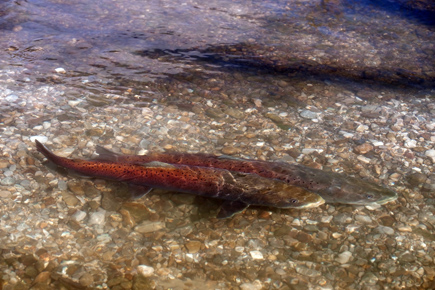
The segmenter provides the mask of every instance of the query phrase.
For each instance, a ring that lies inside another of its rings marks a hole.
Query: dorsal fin
[[[151,161],[153,162],[141,163],[136,163],[136,165],[139,165],[148,168],[175,168],[177,167],[171,164],[158,161]]]
[[[122,156],[121,154],[117,153],[114,152],[99,145],[97,145],[96,148],[96,153],[99,155],[95,158],[98,160],[110,161],[114,162],[118,162],[118,157]]]
[[[247,161],[241,158],[231,156],[227,155],[221,155],[217,157],[219,158],[217,159],[226,159],[230,160],[243,161]]]

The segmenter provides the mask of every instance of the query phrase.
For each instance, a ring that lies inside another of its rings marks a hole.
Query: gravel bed
[[[248,98],[244,101],[229,103],[223,98],[203,98],[190,102],[189,106],[168,105],[166,101],[157,99],[142,107],[127,102],[111,105],[112,100],[122,99],[123,95],[107,94],[108,105],[96,106],[85,98],[75,99],[67,97],[68,88],[60,85],[14,87],[5,80],[2,85],[11,88],[1,91],[0,194],[0,254],[1,283],[4,289],[24,289],[32,285],[35,289],[74,288],[117,289],[205,289],[371,289],[429,289],[434,287],[435,201],[433,194],[435,187],[435,110],[433,92],[425,97],[387,98],[388,90],[374,98],[364,99],[349,91],[294,95],[304,106],[290,106],[283,100]],[[93,158],[96,144],[119,152],[141,154],[155,150],[170,150],[224,154],[264,160],[294,162],[349,174],[391,187],[399,193],[399,200],[382,206],[357,206],[326,204],[314,209],[290,210],[254,207],[228,220],[215,220],[220,201],[158,190],[138,200],[129,201],[126,187],[113,182],[85,179],[53,171],[41,164],[42,156],[35,152],[34,138],[44,141],[56,154],[77,158]],[[2,71],[4,77],[13,71]]]
[[[435,289],[435,99],[434,32],[430,17],[434,10],[431,1],[380,1],[384,6],[375,1],[283,1],[231,2],[159,1],[144,9],[144,1],[63,1],[5,1],[0,4],[1,51],[0,69],[0,290],[23,289],[298,289]],[[81,178],[44,166],[42,155],[35,151],[34,139],[44,143],[57,154],[72,158],[94,158],[96,145],[127,154],[143,154],[154,151],[200,152],[263,160],[293,162],[363,178],[397,191],[399,199],[383,206],[359,206],[325,204],[317,208],[302,210],[252,207],[230,219],[215,219],[221,201],[155,189],[144,198],[129,200],[128,186],[114,182]],[[421,22],[416,16],[421,9],[426,17]]]

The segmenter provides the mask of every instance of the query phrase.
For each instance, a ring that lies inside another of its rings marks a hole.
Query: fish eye
[[[298,203],[298,200],[296,199],[290,199],[289,202],[294,204]]]
[[[375,198],[373,197],[375,196],[371,194],[367,194],[366,197],[366,198],[371,199]]]

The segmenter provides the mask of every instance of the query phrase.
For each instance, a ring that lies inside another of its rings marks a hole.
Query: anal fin
[[[128,184],[130,193],[132,199],[137,199],[142,197],[149,193],[153,188],[152,187],[139,185]]]
[[[250,205],[240,201],[225,201],[222,205],[219,212],[218,211],[217,217],[218,219],[222,219],[229,218],[238,213],[246,209],[246,208]]]

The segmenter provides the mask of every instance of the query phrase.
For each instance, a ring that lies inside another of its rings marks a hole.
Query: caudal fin
[[[48,149],[41,143],[37,140],[35,140],[36,146],[37,151],[43,154],[48,160],[53,161],[55,160],[57,156]]]

